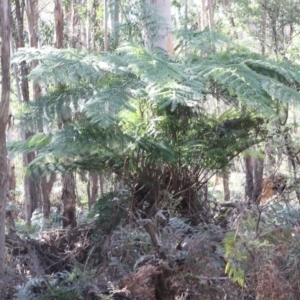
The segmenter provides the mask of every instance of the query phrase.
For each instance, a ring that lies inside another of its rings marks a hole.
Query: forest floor
[[[59,229],[44,231],[34,238],[23,233],[7,236],[7,299],[23,300],[40,299],[130,300],[186,300],[227,299],[231,300],[254,299],[295,300],[300,299],[300,246],[299,205],[293,200],[288,203],[278,196],[265,205],[249,207],[243,200],[229,203],[216,203],[213,197],[209,207],[198,215],[200,222],[192,226],[188,219],[177,216],[167,217],[160,210],[152,219],[136,219],[127,211],[120,219],[118,213],[121,208],[112,203],[111,210],[101,207],[102,213],[88,223],[84,223],[73,229]],[[214,186],[214,193],[219,194],[219,187]]]

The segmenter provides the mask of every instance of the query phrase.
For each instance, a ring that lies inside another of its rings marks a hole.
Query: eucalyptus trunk
[[[14,160],[12,155],[8,155],[8,183],[9,197],[9,201],[14,202],[15,202],[16,179],[15,171],[15,167]],[[9,110],[7,126],[6,130],[6,134],[7,142],[11,142],[14,140],[13,139],[14,117],[10,106]]]
[[[61,199],[63,207],[63,228],[70,227],[76,227],[76,206],[75,183],[75,179],[73,173],[62,174],[62,194]],[[54,9],[55,37],[55,44],[57,48],[63,48],[64,24],[63,13],[62,0],[54,0],[55,5]],[[65,105],[62,109],[60,117],[60,124],[58,125],[60,129],[65,128],[70,120],[71,110],[69,106]]]
[[[94,172],[89,172],[88,185],[87,183],[88,201],[88,206],[89,210],[91,209],[94,203],[95,203],[98,196],[98,174]]]
[[[38,189],[34,183],[34,180],[27,175],[24,175],[24,186],[25,204],[26,224],[30,225],[32,213],[37,207],[38,202],[37,197],[37,193]],[[15,39],[17,49],[25,47],[24,34],[24,20],[25,2],[20,2],[19,0],[15,0],[15,9],[16,23],[17,33]],[[21,84],[22,102],[24,103],[29,102],[30,98],[29,93],[29,86],[27,77],[29,72],[27,63],[23,60],[20,64]],[[32,20],[34,19],[32,15],[34,9],[31,6],[35,4],[27,0],[26,3],[27,9],[26,9],[28,21],[29,31],[31,36],[30,41],[34,40],[35,34],[33,33],[34,29],[34,25],[31,24]],[[25,168],[34,158],[34,153],[23,155],[23,164]],[[22,137],[25,140],[33,134],[30,132],[23,132]]]
[[[54,13],[55,33],[55,46],[60,49],[63,48],[63,44],[64,38],[63,40],[64,26],[64,17],[62,4],[62,0],[54,0]]]
[[[62,193],[63,215],[63,228],[67,228],[68,227],[73,228],[77,226],[76,219],[76,205],[75,184],[75,179],[73,173],[63,174],[62,181],[63,188]]]
[[[50,177],[47,181],[47,177],[44,176],[41,180],[41,184],[42,200],[42,204],[43,218],[45,219],[49,219],[50,215],[50,209],[51,205],[50,200],[50,196],[53,186],[54,183],[56,179],[56,175],[52,173]]]
[[[248,155],[245,159],[245,163],[246,171],[245,169],[246,174],[246,178],[245,193],[246,198],[248,201],[252,201],[253,200],[254,182],[254,158]]]
[[[156,47],[164,50],[168,54],[172,56],[174,52],[173,39],[171,32],[172,31],[171,10],[171,0],[147,0],[145,1],[155,6],[157,13],[164,21],[163,27],[158,30],[158,34],[154,37],[153,37],[152,33],[148,32],[148,28],[144,28],[145,32],[145,43],[148,48]]]
[[[120,4],[120,0],[113,0],[111,1],[112,3],[110,9],[110,27],[111,35],[114,41],[116,47],[119,43],[119,18]]]
[[[2,85],[0,108],[0,294],[3,300],[6,298],[5,275],[5,259],[6,255],[5,250],[5,224],[7,197],[8,188],[7,184],[8,174],[6,139],[6,128],[9,115],[10,89],[10,36],[11,22],[10,24],[11,17],[10,0],[2,0],[1,3],[1,57]]]
[[[38,48],[38,0],[26,0],[26,11],[28,27],[29,37],[29,45],[34,48]],[[31,204],[31,212],[28,212],[28,216],[27,223],[29,223],[33,212],[37,207],[41,206],[42,195],[41,194],[40,178],[34,175],[29,175],[29,192]],[[41,88],[40,88],[39,84],[33,83],[33,98],[36,99],[40,96],[41,92]],[[27,161],[26,159],[27,164],[31,163],[35,158],[36,153],[32,153],[27,156]],[[31,69],[33,69],[37,66],[38,62],[34,60],[30,65]],[[28,138],[35,133],[27,132],[25,137]],[[29,100],[29,94],[27,99],[26,97],[26,102],[30,101]],[[42,131],[42,128],[39,128],[39,131]]]

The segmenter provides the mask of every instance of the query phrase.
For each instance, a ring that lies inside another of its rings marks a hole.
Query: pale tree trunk
[[[94,172],[89,172],[89,176],[87,185],[88,199],[88,203],[89,211],[93,205],[96,201],[98,196],[98,174]]]
[[[87,50],[91,50],[91,28],[90,30],[91,19],[90,15],[91,11],[90,7],[91,3],[90,1],[86,1],[86,8],[87,12],[86,25],[85,31],[86,37],[85,41]]]
[[[214,7],[214,1],[212,0],[201,0],[201,30],[204,30],[206,27],[207,26],[209,27],[210,31],[214,30],[214,10],[213,5]]]
[[[152,4],[156,6],[158,16],[162,17],[164,21],[164,28],[161,28],[158,32],[158,36],[154,38],[147,32],[147,28],[145,28],[146,32],[145,37],[145,44],[146,44],[148,48],[156,47],[164,50],[169,55],[173,55],[174,51],[173,40],[171,32],[172,27],[171,14],[171,1],[169,0],[147,0],[145,1]]]
[[[38,16],[38,0],[26,0],[26,11],[28,27],[29,37],[29,41],[30,47],[38,48],[38,24],[37,20]],[[30,223],[29,219],[32,213],[37,207],[41,205],[41,194],[40,179],[36,176],[30,174],[29,181],[29,190],[31,205],[31,212],[28,214],[27,223]],[[41,92],[40,86],[37,84],[33,84],[33,98],[36,99],[40,96]],[[27,165],[35,158],[35,153],[30,153],[32,154],[27,156]],[[31,64],[31,69],[33,69],[37,66],[38,62],[34,60]],[[33,133],[27,133],[25,138],[29,138]],[[30,99],[26,99],[27,102]],[[43,129],[41,127],[40,131]]]
[[[210,0],[208,0],[207,3],[208,17],[209,23],[209,27],[210,31],[213,31],[214,29],[214,11],[213,7],[214,1]]]
[[[6,215],[7,189],[7,180],[8,174],[6,140],[6,129],[9,112],[10,90],[10,39],[11,19],[10,0],[2,0],[1,4],[1,55],[2,86],[0,108],[0,294],[2,299],[6,299],[5,274],[5,259],[6,255],[5,248],[5,219]]]
[[[200,29],[201,31],[205,30],[206,25],[207,13],[206,4],[206,0],[201,0],[201,24]]]
[[[39,200],[39,205],[41,201],[41,203],[43,214],[43,219],[49,219],[50,213],[50,195],[53,184],[55,179],[55,175],[51,175],[49,182],[45,176],[40,179],[35,177],[31,177],[31,181],[30,187],[35,188],[35,193]],[[38,12],[38,0],[28,0],[27,3],[26,8],[28,23],[29,32],[30,40],[30,46],[33,47],[38,48],[38,24],[37,20]],[[33,83],[33,93],[34,99],[38,99],[41,95],[41,88],[39,84]],[[33,61],[31,64],[31,68],[34,69],[38,65],[38,61]],[[43,124],[39,124],[39,131],[42,132],[43,130]],[[31,210],[34,211],[36,205],[34,202],[32,205]],[[29,192],[32,194],[32,191]]]
[[[79,23],[78,6],[77,8],[78,4],[77,1],[81,1],[79,0],[72,0],[71,3],[71,21],[69,29],[70,31],[70,38],[71,36],[70,43],[71,41],[70,45],[73,49],[74,48],[80,49],[80,36],[79,27],[80,29]]]
[[[266,10],[267,4],[267,0],[265,0],[263,1],[262,14],[262,38],[260,42],[261,46],[261,51],[262,55],[265,55],[266,53],[266,46],[265,48],[266,40],[266,30],[267,12],[267,8]]]
[[[104,0],[104,16],[103,20],[104,24],[103,23],[104,27],[104,51],[108,52],[107,51],[109,50],[108,33],[108,0]]]
[[[155,5],[158,15],[165,21],[164,28],[158,31],[159,39],[152,39],[149,33],[147,28],[144,28],[145,33],[144,36],[144,42],[148,48],[157,47],[165,51],[169,55],[173,55],[174,51],[173,43],[173,39],[171,33],[172,28],[171,17],[171,0],[146,0],[149,4]],[[155,249],[158,250],[162,245],[161,237],[159,232],[156,227],[152,221],[148,219],[141,223],[146,231],[149,235],[152,243]],[[205,195],[205,188],[204,193]]]
[[[110,10],[110,28],[111,36],[113,37],[115,45],[117,46],[119,43],[119,16],[120,0],[111,0],[112,4]]]
[[[22,7],[19,0],[15,0],[15,10],[17,26],[16,49],[25,47],[24,38],[24,2],[22,2]],[[35,200],[30,197],[35,194],[31,191],[30,182],[29,176],[25,175],[24,178],[24,187],[25,201],[26,223],[29,226],[33,210],[35,206]],[[28,68],[26,62],[22,61],[20,64],[20,71],[22,79],[21,83],[21,87],[22,97],[23,97],[22,102],[29,102],[29,86],[27,77],[28,73]],[[23,156],[23,164],[25,167],[30,163],[32,159],[32,155],[28,154]],[[25,141],[32,134],[25,132],[22,137]]]
[[[99,177],[100,194],[101,197],[105,196],[104,195],[104,176],[102,172],[100,172]]]
[[[229,177],[228,179],[229,174],[224,174],[223,172],[223,178],[222,176],[223,182],[223,186],[224,198],[224,202],[229,202],[230,200],[230,194],[229,181]]]

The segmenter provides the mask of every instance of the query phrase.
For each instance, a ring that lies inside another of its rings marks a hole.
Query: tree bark
[[[12,155],[8,155],[8,185],[9,197],[9,201],[14,202],[15,202],[16,179],[15,171],[15,167],[14,160]],[[7,142],[12,142],[13,140],[13,136],[14,118],[12,112],[10,107],[9,106],[8,120],[6,130],[6,134]]]
[[[9,113],[10,91],[10,41],[11,15],[10,0],[2,0],[1,4],[1,55],[2,86],[0,108],[0,294],[3,300],[6,298],[5,277],[5,225],[7,194],[7,183],[8,173],[6,141],[6,127]]]
[[[264,166],[264,159],[257,159],[255,160],[254,173],[254,182],[253,199],[255,203],[259,203],[261,199],[262,193],[263,178]]]
[[[64,30],[63,15],[62,0],[54,0],[54,13],[55,31],[55,46],[60,49],[63,48],[63,34]]]
[[[102,172],[100,172],[99,177],[100,192],[100,196],[103,197],[104,195],[104,176]]]
[[[56,179],[56,175],[52,173],[48,181],[46,177],[43,177],[41,181],[42,200],[42,204],[43,218],[45,219],[49,219],[50,215],[50,205],[51,207],[50,200],[50,196],[53,186],[54,183]]]
[[[73,173],[62,174],[62,196],[61,198],[63,206],[63,228],[70,227],[76,227],[76,206],[75,183],[75,179]],[[63,15],[62,0],[54,0],[55,5],[54,9],[55,27],[55,44],[57,48],[63,48],[63,40],[64,32]],[[59,126],[60,129],[65,128],[70,120],[70,116],[71,114],[69,105],[64,105],[64,112],[61,113],[61,118]]]
[[[77,226],[76,219],[76,204],[75,185],[75,181],[73,173],[68,173],[70,174],[65,174],[62,178],[63,189],[62,192],[63,214],[63,228],[65,228],[69,227],[73,228]]]
[[[89,211],[93,205],[96,201],[98,194],[98,174],[94,172],[89,172],[88,187],[88,203]]]
[[[108,0],[104,0],[104,16],[103,20],[104,24],[104,50],[106,53],[109,49],[108,34]]]
[[[228,178],[224,173],[223,178],[223,184],[224,198],[224,202],[229,202],[230,200],[230,193],[229,182]]]
[[[114,0],[112,1],[113,3],[110,11],[110,15],[111,27],[110,25],[111,36],[113,37],[115,45],[116,47],[119,43],[119,14],[120,0]]]
[[[254,181],[254,160],[251,156],[247,155],[245,159],[246,174],[246,178],[245,195],[247,200],[252,201],[253,199]]]
[[[264,0],[262,10],[262,37],[260,42],[261,46],[261,51],[262,55],[265,55],[266,53],[266,26],[267,12],[266,8],[267,4],[267,0]]]
[[[152,34],[149,34],[148,30],[149,29],[145,28],[145,43],[148,48],[156,47],[161,49],[165,51],[169,55],[173,55],[174,51],[173,40],[171,32],[172,27],[171,14],[171,0],[147,0],[147,2],[152,4],[156,6],[158,16],[162,17],[164,21],[164,28],[160,28],[155,38],[152,37]]]

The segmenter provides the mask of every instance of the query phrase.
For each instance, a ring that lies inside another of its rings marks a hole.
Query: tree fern
[[[277,115],[279,104],[298,101],[299,67],[288,63],[277,63],[252,53],[236,48],[232,45],[226,51],[200,57],[197,49],[191,49],[194,41],[191,36],[189,52],[186,59],[168,57],[160,51],[151,51],[135,44],[125,43],[113,53],[102,55],[97,55],[69,50],[20,50],[15,56],[14,62],[39,60],[41,64],[30,73],[31,80],[39,80],[45,87],[45,95],[27,106],[25,120],[30,118],[33,132],[42,120],[47,121],[49,133],[38,134],[27,141],[16,143],[12,148],[23,152],[38,151],[38,155],[29,168],[43,173],[52,172],[63,172],[76,169],[97,170],[109,169],[119,174],[128,181],[138,182],[150,191],[165,189],[178,193],[187,185],[195,188],[193,192],[195,197],[208,171],[223,169],[231,159],[254,144],[258,143],[267,138],[267,131],[263,121]],[[228,112],[219,116],[203,109],[208,95],[213,95],[227,104]],[[58,130],[53,127],[66,112],[70,121],[67,127]],[[157,182],[157,178],[170,178],[169,184]],[[202,37],[195,33],[195,38],[205,38],[204,32]]]

